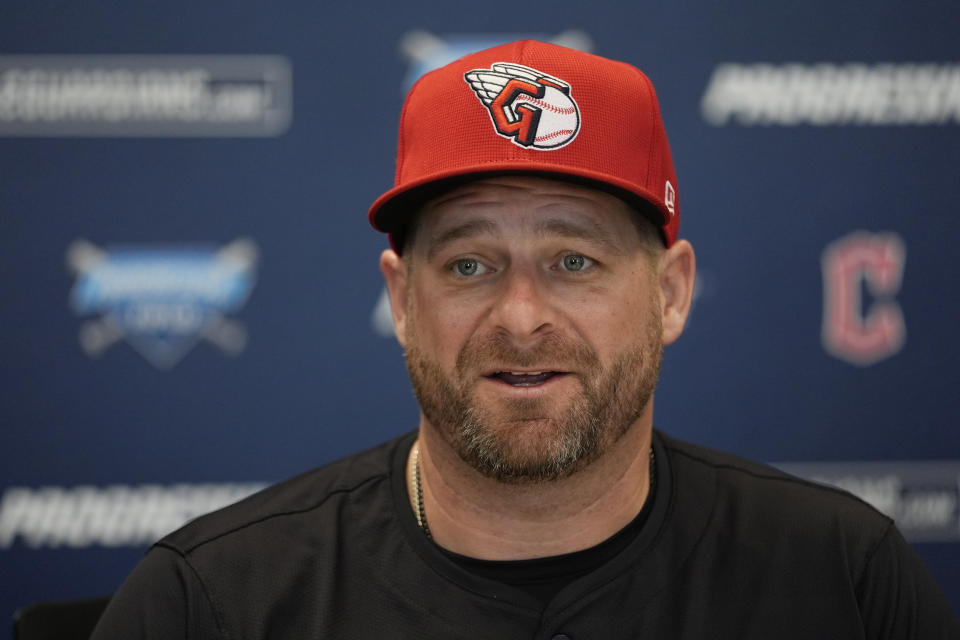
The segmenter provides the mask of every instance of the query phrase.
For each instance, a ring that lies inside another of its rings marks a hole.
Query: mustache
[[[496,333],[468,341],[458,353],[456,364],[459,371],[495,366],[511,366],[517,368],[527,368],[548,366],[555,370],[568,371],[599,368],[601,362],[595,351],[585,343],[567,338],[555,333],[547,334],[528,346],[518,346],[510,336],[504,333]]]

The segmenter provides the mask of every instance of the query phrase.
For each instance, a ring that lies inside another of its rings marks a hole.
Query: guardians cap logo
[[[492,64],[491,69],[475,69],[465,74],[464,79],[472,87],[481,103],[487,108],[497,132],[521,147],[545,150],[557,149],[571,142],[577,135],[580,125],[579,109],[572,97],[570,85],[564,81],[528,67],[511,63],[500,62]]]
[[[236,355],[244,350],[247,340],[247,330],[242,324],[225,316],[239,310],[246,303],[255,281],[258,250],[251,240],[239,239],[223,247],[127,247],[104,250],[84,240],[77,240],[68,248],[67,261],[78,277],[70,295],[71,306],[78,315],[100,314],[82,325],[79,336],[82,348],[91,356],[99,356],[113,344],[123,339],[156,367],[166,370],[176,364],[201,339],[209,340],[227,354]]]

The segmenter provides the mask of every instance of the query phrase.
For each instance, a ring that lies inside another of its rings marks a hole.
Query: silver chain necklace
[[[414,496],[416,504],[416,517],[418,525],[428,539],[432,539],[432,535],[428,526],[425,512],[421,481],[419,457],[419,443],[415,442],[412,453],[414,472],[413,482],[414,486]],[[648,498],[653,493],[655,485],[655,456],[652,446],[650,450],[649,471],[649,483]]]

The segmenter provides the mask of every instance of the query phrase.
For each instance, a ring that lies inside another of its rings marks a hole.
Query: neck
[[[559,555],[585,549],[600,543],[624,527],[640,512],[649,491],[651,431],[652,417],[646,412],[633,426],[597,460],[568,478],[526,485],[506,484],[484,476],[464,463],[429,424],[422,422],[417,444],[420,479],[420,494],[431,537],[441,546],[458,554],[489,560],[523,559]],[[418,509],[414,488],[415,471],[411,454],[408,478],[412,509]]]

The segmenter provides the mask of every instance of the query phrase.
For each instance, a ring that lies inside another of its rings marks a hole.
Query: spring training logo
[[[158,369],[170,369],[200,341],[206,339],[230,355],[238,355],[246,347],[247,331],[243,324],[226,316],[240,310],[246,302],[255,283],[258,250],[251,240],[239,239],[221,248],[197,246],[100,248],[84,240],[76,240],[67,250],[67,262],[78,278],[70,294],[70,305],[79,316],[97,315],[85,322],[79,332],[80,345],[89,356],[98,357],[115,343],[124,340]]]

